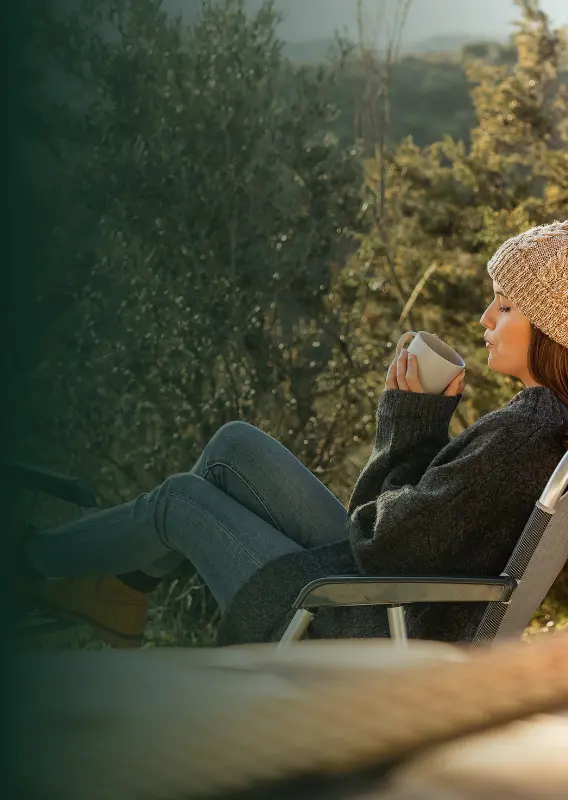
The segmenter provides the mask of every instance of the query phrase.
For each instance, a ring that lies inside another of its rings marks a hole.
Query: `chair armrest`
[[[508,602],[517,586],[517,581],[513,578],[506,576],[495,578],[480,577],[424,576],[376,577],[364,576],[331,576],[313,581],[304,587],[298,596],[293,606],[293,610],[340,606],[381,605],[402,605],[410,603],[458,602]]]
[[[95,494],[89,485],[81,479],[63,474],[49,469],[23,463],[10,461],[4,461],[1,466],[4,479],[28,489],[45,492],[50,495],[84,508],[92,508],[97,506]]]

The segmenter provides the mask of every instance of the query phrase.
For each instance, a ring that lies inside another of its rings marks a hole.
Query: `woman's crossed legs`
[[[119,575],[139,570],[155,577],[162,577],[188,558],[210,589],[222,610],[241,585],[260,567],[283,554],[317,546],[346,538],[347,510],[320,481],[283,445],[254,426],[239,421],[226,424],[213,436],[190,472],[171,476],[155,489],[129,502],[82,518],[33,537],[28,544],[28,555],[34,567],[45,576]]]

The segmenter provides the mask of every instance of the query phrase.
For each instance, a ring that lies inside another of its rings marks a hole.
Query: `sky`
[[[520,17],[520,10],[512,0],[412,0],[402,41],[409,44],[434,36],[464,33],[491,39],[505,39],[514,29],[512,22]],[[294,42],[333,37],[334,30],[346,26],[354,37],[356,28],[356,0],[276,0],[276,6],[286,17],[280,28],[280,35],[286,41]],[[540,6],[550,17],[555,26],[568,25],[568,0],[541,0]],[[392,23],[398,0],[365,0],[370,20],[377,20],[377,14],[383,14]],[[186,11],[188,17],[200,6],[199,0],[164,0],[164,7],[177,13]],[[246,0],[251,9],[261,4],[262,0]]]

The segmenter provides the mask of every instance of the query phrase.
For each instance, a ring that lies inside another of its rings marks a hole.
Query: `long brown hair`
[[[528,366],[530,374],[538,383],[551,389],[558,398],[568,407],[568,348],[559,344],[542,332],[531,323],[531,336],[528,355]],[[564,446],[568,451],[568,422],[559,432]]]

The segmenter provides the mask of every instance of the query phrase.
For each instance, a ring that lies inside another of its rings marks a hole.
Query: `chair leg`
[[[292,619],[277,646],[279,648],[288,644],[294,641],[299,641],[309,625],[314,615],[313,613],[305,609],[298,609],[295,613]]]
[[[389,629],[391,641],[398,646],[405,647],[408,645],[407,631],[405,617],[405,611],[403,606],[389,606],[387,610]]]

